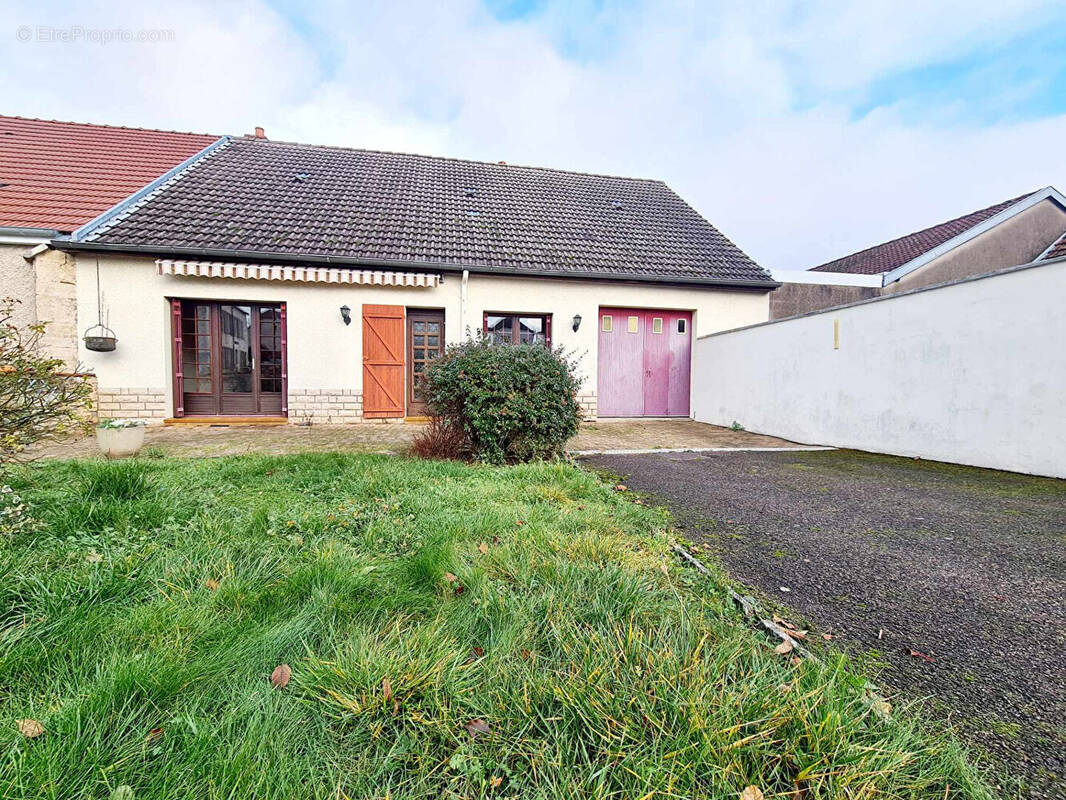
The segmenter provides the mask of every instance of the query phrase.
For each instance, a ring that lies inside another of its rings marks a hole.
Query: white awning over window
[[[338,267],[301,267],[281,265],[229,263],[223,262],[157,259],[156,263],[160,275],[190,276],[216,278],[352,284],[433,288],[439,285],[441,278],[440,274],[372,270]]]

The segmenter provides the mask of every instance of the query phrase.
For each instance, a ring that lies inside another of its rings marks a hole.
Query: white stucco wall
[[[470,275],[465,318],[460,314],[461,277],[448,272],[439,288],[401,288],[160,276],[152,258],[100,255],[99,264],[105,314],[120,343],[113,353],[93,353],[79,343],[79,357],[88,370],[94,372],[103,391],[125,387],[150,389],[161,397],[165,389],[166,415],[172,415],[172,354],[168,297],[286,302],[288,317],[288,371],[290,392],[306,390],[362,390],[362,338],[361,305],[368,303],[445,309],[447,342],[459,342],[467,329],[480,330],[484,311],[553,313],[553,342],[579,352],[585,381],[582,392],[596,393],[597,312],[601,305],[690,310],[694,312],[697,335],[767,320],[769,295],[760,292],[671,287],[596,281],[531,279]],[[97,314],[96,256],[77,256],[78,330],[83,330],[95,323]],[[352,325],[345,327],[338,308],[346,304],[352,309]],[[584,318],[578,332],[571,331],[574,313]]]
[[[1066,260],[1033,267],[1025,267],[696,340],[693,376],[693,416],[698,420],[725,426],[737,421],[748,429],[800,441],[1066,478],[1066,319],[1062,314],[1062,299],[1066,294]],[[839,322],[839,349],[834,349],[834,323]]]

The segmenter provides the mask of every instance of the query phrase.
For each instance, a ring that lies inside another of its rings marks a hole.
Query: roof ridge
[[[8,115],[0,114],[0,120],[16,120],[28,122],[37,122],[77,126],[102,129],[134,131],[210,137],[216,139],[221,137],[215,134],[157,128],[140,127],[86,122],[28,117],[17,115]]]
[[[278,145],[320,150],[366,153],[370,154],[422,158],[431,160],[504,167],[581,176],[643,182],[667,185],[660,179],[617,175],[603,173],[597,173],[550,167],[473,159],[398,151],[338,145],[327,145],[259,138],[247,135],[232,136],[233,143],[252,144],[259,146]]]
[[[834,258],[810,268],[806,271],[818,270],[824,267],[904,240],[955,223],[968,217],[984,213],[998,207],[1004,210],[1027,198],[1044,190],[1038,189],[1023,194],[1011,199],[992,204],[983,208],[968,212],[932,225],[927,226],[862,249]],[[980,224],[980,220],[975,222],[968,229]]]

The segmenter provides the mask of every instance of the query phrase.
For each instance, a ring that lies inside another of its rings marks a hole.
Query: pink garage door
[[[691,312],[661,311],[635,309],[601,308],[599,320],[598,376],[598,414],[607,417],[642,416],[688,416],[690,391]]]

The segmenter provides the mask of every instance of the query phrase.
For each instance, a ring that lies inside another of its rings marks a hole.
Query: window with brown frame
[[[498,313],[494,312],[485,312],[483,330],[485,334],[502,343],[525,344],[542,344],[551,347],[551,314]]]

